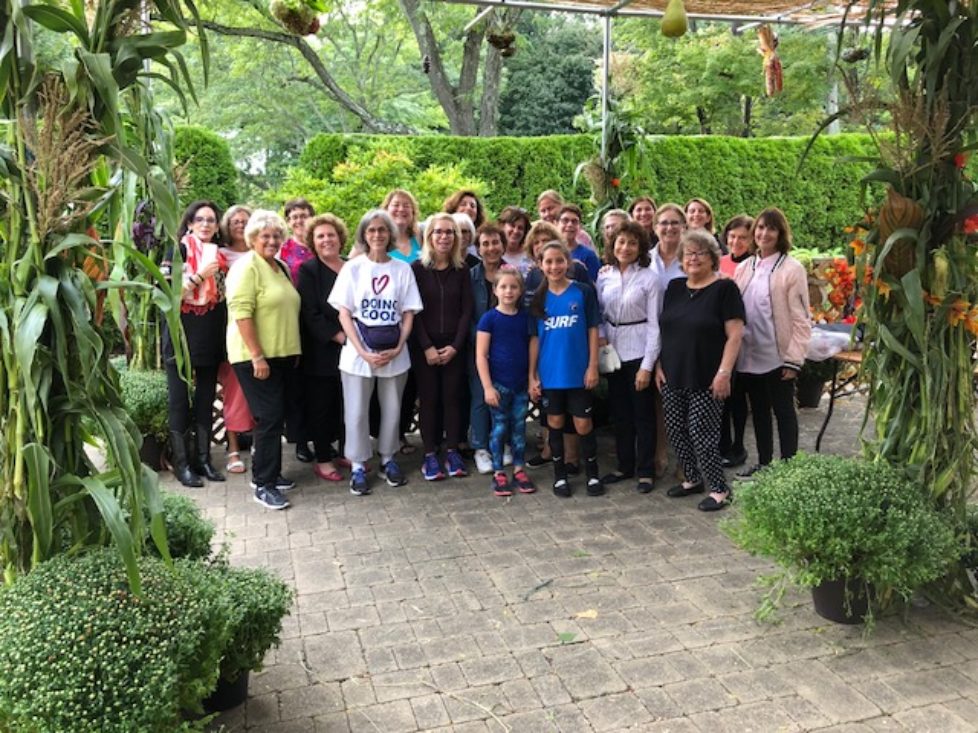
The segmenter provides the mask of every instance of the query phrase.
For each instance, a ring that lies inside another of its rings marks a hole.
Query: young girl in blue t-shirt
[[[536,489],[526,472],[524,459],[526,422],[528,407],[528,375],[530,330],[529,317],[520,306],[523,289],[523,278],[517,269],[505,265],[498,271],[493,284],[497,305],[482,316],[477,326],[476,345],[476,364],[486,404],[490,406],[492,425],[489,443],[493,465],[493,477],[491,487],[496,496],[511,496],[513,485],[522,493],[533,493]],[[508,481],[504,468],[504,447],[508,435],[514,466],[512,484]]]
[[[592,420],[592,390],[598,385],[598,329],[600,317],[596,294],[592,286],[572,281],[566,276],[571,260],[568,250],[562,243],[554,241],[543,246],[541,268],[547,282],[545,287],[540,287],[531,301],[530,314],[536,321],[529,348],[530,393],[535,399],[541,397],[548,424],[548,439],[552,454],[554,470],[554,494],[562,498],[570,497],[571,491],[563,458],[563,428],[566,413],[570,413],[580,440],[581,454],[585,462],[587,479],[587,493],[592,496],[602,495],[605,490],[598,476],[597,449]]]

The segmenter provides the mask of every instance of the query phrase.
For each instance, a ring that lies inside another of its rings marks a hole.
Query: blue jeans
[[[473,450],[488,449],[491,424],[490,407],[484,402],[484,391],[478,374],[469,374],[471,400],[470,405],[470,437],[469,444]]]
[[[504,466],[504,448],[507,438],[511,447],[514,468],[525,466],[524,456],[525,450],[526,420],[529,402],[527,390],[516,391],[494,382],[493,385],[500,397],[499,407],[491,407],[492,427],[489,442],[494,471],[502,471]]]

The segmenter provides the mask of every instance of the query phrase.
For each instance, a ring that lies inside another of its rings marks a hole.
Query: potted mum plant
[[[123,405],[143,437],[140,453],[141,461],[157,472],[163,468],[163,459],[167,452],[168,428],[168,411],[167,407],[168,393],[166,374],[161,370],[130,369],[123,366],[119,370],[119,383]]]
[[[801,454],[766,468],[738,492],[736,513],[722,525],[727,535],[744,550],[773,559],[781,569],[768,578],[773,584],[757,614],[762,617],[774,611],[790,583],[812,588],[816,613],[839,623],[872,622],[874,611],[881,610],[897,600],[908,600],[915,590],[947,573],[961,554],[955,526],[951,516],[934,507],[920,488],[888,464],[834,456]]]

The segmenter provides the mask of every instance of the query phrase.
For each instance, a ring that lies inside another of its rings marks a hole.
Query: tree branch
[[[391,123],[376,117],[360,104],[350,97],[340,85],[336,82],[312,47],[301,37],[277,31],[248,27],[233,27],[206,20],[201,24],[209,30],[227,36],[255,38],[289,46],[297,50],[312,69],[329,95],[358,118],[369,131],[396,134],[414,134],[416,130],[398,123]]]

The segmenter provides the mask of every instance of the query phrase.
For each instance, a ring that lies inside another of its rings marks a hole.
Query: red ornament
[[[978,213],[964,220],[963,227],[963,232],[967,235],[978,234]]]
[[[612,178],[610,182],[611,186],[616,188],[620,187],[621,182],[619,178]]]
[[[955,167],[959,169],[963,169],[967,164],[969,155],[965,153],[959,153],[954,156],[954,163]]]

